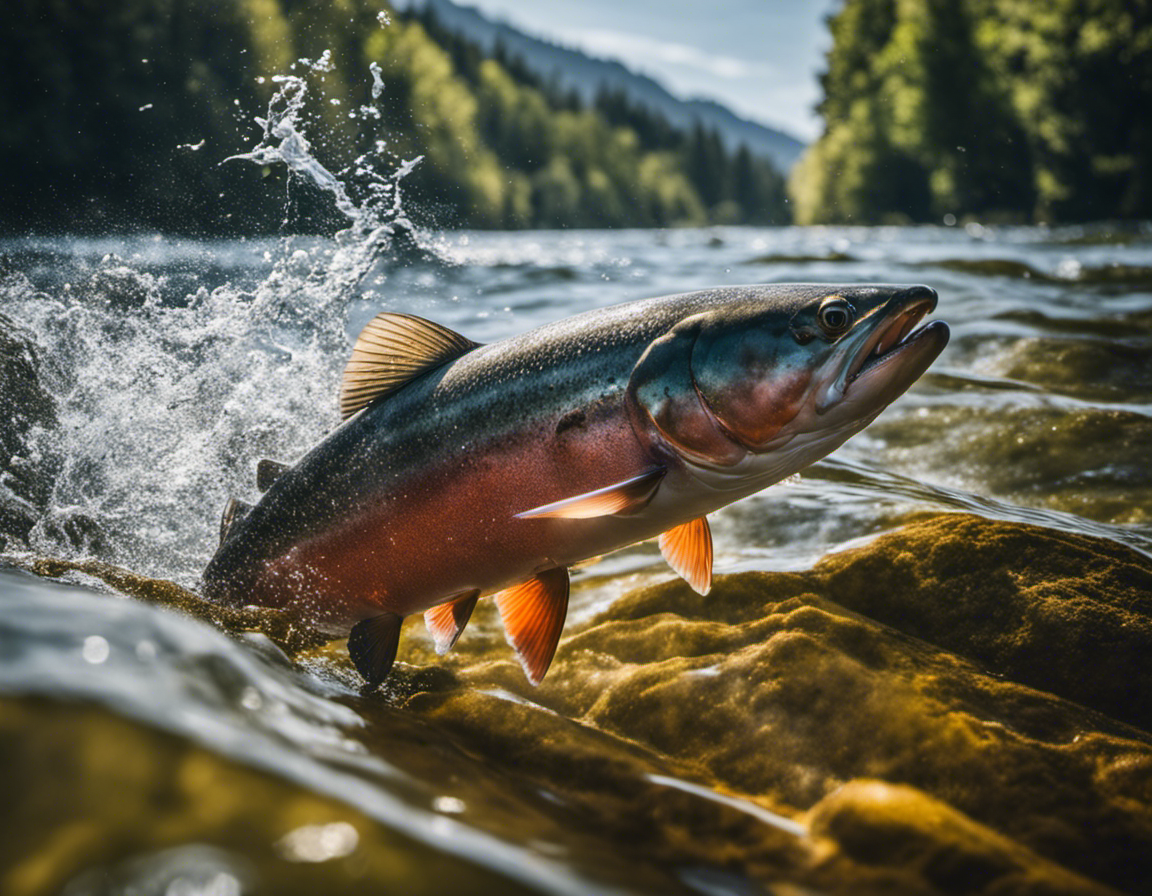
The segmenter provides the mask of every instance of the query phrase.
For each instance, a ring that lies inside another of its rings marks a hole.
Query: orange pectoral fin
[[[481,591],[477,589],[447,602],[439,604],[427,610],[424,615],[426,627],[434,639],[436,652],[441,655],[445,654],[453,647],[469,620]]]
[[[713,549],[711,533],[706,517],[701,517],[664,532],[659,537],[659,547],[665,559],[674,571],[681,575],[698,594],[705,595],[710,591],[712,577]]]
[[[569,577],[566,567],[556,567],[542,572],[526,582],[500,592],[495,597],[508,640],[517,653],[528,680],[535,686],[541,682],[553,658],[566,616],[569,593]]]
[[[606,487],[517,513],[516,518],[530,518],[549,517],[573,519],[585,519],[638,510],[649,501],[666,472],[665,467],[651,467],[638,475]]]

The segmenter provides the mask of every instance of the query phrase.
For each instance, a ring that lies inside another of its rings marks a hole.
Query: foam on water
[[[78,547],[61,536],[67,520],[94,520],[106,545],[101,557],[190,585],[210,552],[220,509],[230,493],[251,493],[253,464],[262,456],[295,460],[338,421],[334,399],[348,346],[348,315],[366,279],[390,259],[395,232],[413,230],[402,205],[401,181],[421,159],[404,160],[394,169],[385,168],[382,142],[354,162],[355,192],[318,159],[304,128],[309,89],[304,77],[283,75],[265,116],[255,119],[264,129],[257,146],[228,160],[281,165],[329,195],[349,225],[332,239],[292,238],[255,245],[257,278],[224,276],[221,283],[182,291],[181,278],[171,270],[173,250],[163,240],[164,274],[139,269],[150,260],[145,252],[128,261],[109,251],[96,265],[78,267],[78,278],[44,292],[23,275],[8,276],[1,286],[4,312],[35,336],[44,363],[43,380],[57,401],[58,428],[33,434],[63,462],[54,482],[51,507],[30,535],[30,547],[43,553],[72,554]],[[330,53],[299,63],[313,70],[332,70]],[[379,70],[371,72],[376,95]]]

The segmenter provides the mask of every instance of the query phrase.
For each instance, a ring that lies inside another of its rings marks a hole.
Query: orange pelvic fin
[[[427,610],[424,615],[425,624],[434,641],[436,652],[441,655],[447,653],[454,645],[469,620],[480,594],[479,588],[447,602],[439,604]]]
[[[396,390],[425,372],[447,363],[476,348],[478,344],[448,328],[415,316],[400,313],[384,312],[373,318],[360,334],[344,372],[339,402],[342,418],[347,419],[376,399]]]
[[[668,530],[659,536],[659,547],[665,559],[674,571],[681,575],[697,593],[704,595],[709,592],[712,580],[713,548],[711,533],[706,517],[701,517]]]
[[[572,519],[585,519],[638,510],[650,500],[666,472],[664,467],[657,466],[648,469],[638,475],[602,488],[541,506],[516,514],[516,518],[537,518],[548,517]]]
[[[528,680],[535,686],[541,682],[553,658],[566,616],[569,592],[569,577],[566,567],[556,567],[537,574],[529,581],[497,593],[495,599],[503,621],[507,639],[516,651]]]
[[[366,680],[369,688],[374,688],[382,682],[390,670],[395,660],[403,617],[393,613],[385,613],[361,621],[354,625],[348,637],[348,648],[350,656],[357,670]]]

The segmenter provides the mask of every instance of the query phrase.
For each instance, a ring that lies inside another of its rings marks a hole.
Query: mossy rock
[[[1010,522],[992,522],[978,517],[958,514],[931,519],[877,539],[865,549],[828,557],[812,572],[829,598],[871,618],[969,658],[1001,676],[1068,698],[1152,732],[1152,579],[1152,560],[1116,542]]]
[[[346,699],[367,723],[360,739],[371,751],[421,781],[455,781],[469,806],[490,807],[469,820],[515,843],[532,842],[534,829],[563,844],[575,866],[650,869],[646,881],[722,880],[727,889],[788,884],[828,894],[1023,894],[1152,893],[1152,749],[1148,673],[1140,659],[1152,644],[1152,560],[1111,541],[961,514],[943,514],[915,522],[800,573],[747,573],[719,577],[707,598],[677,580],[628,593],[599,615],[569,630],[541,687],[529,686],[503,636],[492,603],[483,600],[454,651],[439,658],[420,624],[406,625],[399,662],[380,693]],[[207,610],[194,598],[106,574],[104,580],[201,616]],[[299,654],[304,661],[356,680],[341,642]],[[206,614],[217,624],[251,629],[269,620]]]
[[[1111,541],[950,513],[915,523],[855,550],[827,558],[806,574],[752,573],[719,577],[707,598],[676,581],[635,591],[562,641],[549,676],[537,690],[526,684],[492,620],[481,615],[450,656],[435,658],[418,630],[409,635],[400,656],[449,668],[459,683],[436,691],[395,692],[392,698],[503,766],[578,803],[622,843],[642,836],[702,863],[724,857],[754,876],[770,880],[786,867],[793,878],[833,891],[875,891],[1025,893],[1080,892],[1062,877],[1066,869],[1132,892],[1152,891],[1152,737],[1126,723],[1148,724],[1149,678],[1138,658],[1152,643],[1152,561]],[[651,774],[673,777],[797,821],[860,780],[880,781],[947,807],[956,824],[918,829],[906,844],[879,855],[864,875],[858,856],[830,825],[823,832],[837,861],[821,862],[813,840],[784,845],[759,829],[717,838],[701,818],[660,808],[663,796],[638,785],[637,762]],[[943,872],[953,854],[961,889],[948,889]],[[493,698],[494,688],[524,702]]]
[[[172,735],[157,732],[95,708],[7,698],[0,701],[0,789],[4,794],[4,836],[0,845],[0,891],[7,896],[149,892],[242,892],[246,894],[353,894],[381,892],[415,894],[535,893],[510,879],[414,841],[339,802],[237,764]]]

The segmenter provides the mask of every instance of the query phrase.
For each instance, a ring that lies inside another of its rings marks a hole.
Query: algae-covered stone
[[[866,549],[826,558],[814,571],[828,597],[874,619],[971,658],[997,674],[1077,701],[1152,732],[1152,583],[1152,560],[1115,542],[1010,522],[993,522],[971,515],[952,515],[918,523],[876,540]]]
[[[812,835],[832,838],[844,856],[866,868],[893,867],[902,869],[901,891],[920,890],[948,893],[1028,893],[1058,896],[1099,893],[1101,888],[1052,866],[1021,845],[977,823],[947,805],[907,786],[895,786],[879,781],[859,780],[849,783],[819,803],[809,814]]]
[[[157,892],[305,894],[377,893],[436,894],[531,893],[512,880],[416,842],[339,803],[229,761],[170,735],[159,733],[99,710],[37,701],[7,699],[0,702],[0,790],[4,795],[4,837],[0,839],[0,891],[7,896]]]
[[[800,574],[751,573],[719,577],[711,594],[703,598],[678,581],[633,592],[563,641],[547,680],[536,690],[525,684],[505,645],[495,643],[490,621],[479,616],[480,637],[462,637],[455,655],[438,660],[409,637],[404,656],[448,665],[462,684],[398,697],[400,704],[481,751],[491,763],[554,790],[622,842],[665,857],[737,867],[756,880],[791,880],[832,892],[1025,893],[1100,892],[1106,883],[1135,893],[1152,890],[1152,742],[1114,717],[1139,720],[1149,691],[1134,656],[1151,631],[1146,614],[1152,562],[1111,542],[959,515],[946,515],[898,531]],[[673,779],[752,809],[716,837],[704,809],[668,808],[650,776]],[[784,837],[751,824],[758,812],[774,813],[795,823],[822,818],[818,836]],[[854,794],[860,780],[884,781],[885,799],[828,802],[837,792]],[[929,808],[900,827],[866,812],[914,804]],[[859,846],[878,830],[892,835],[887,849],[865,855]],[[489,696],[494,688],[524,702],[513,704]],[[882,617],[883,623],[844,608],[848,604]]]

